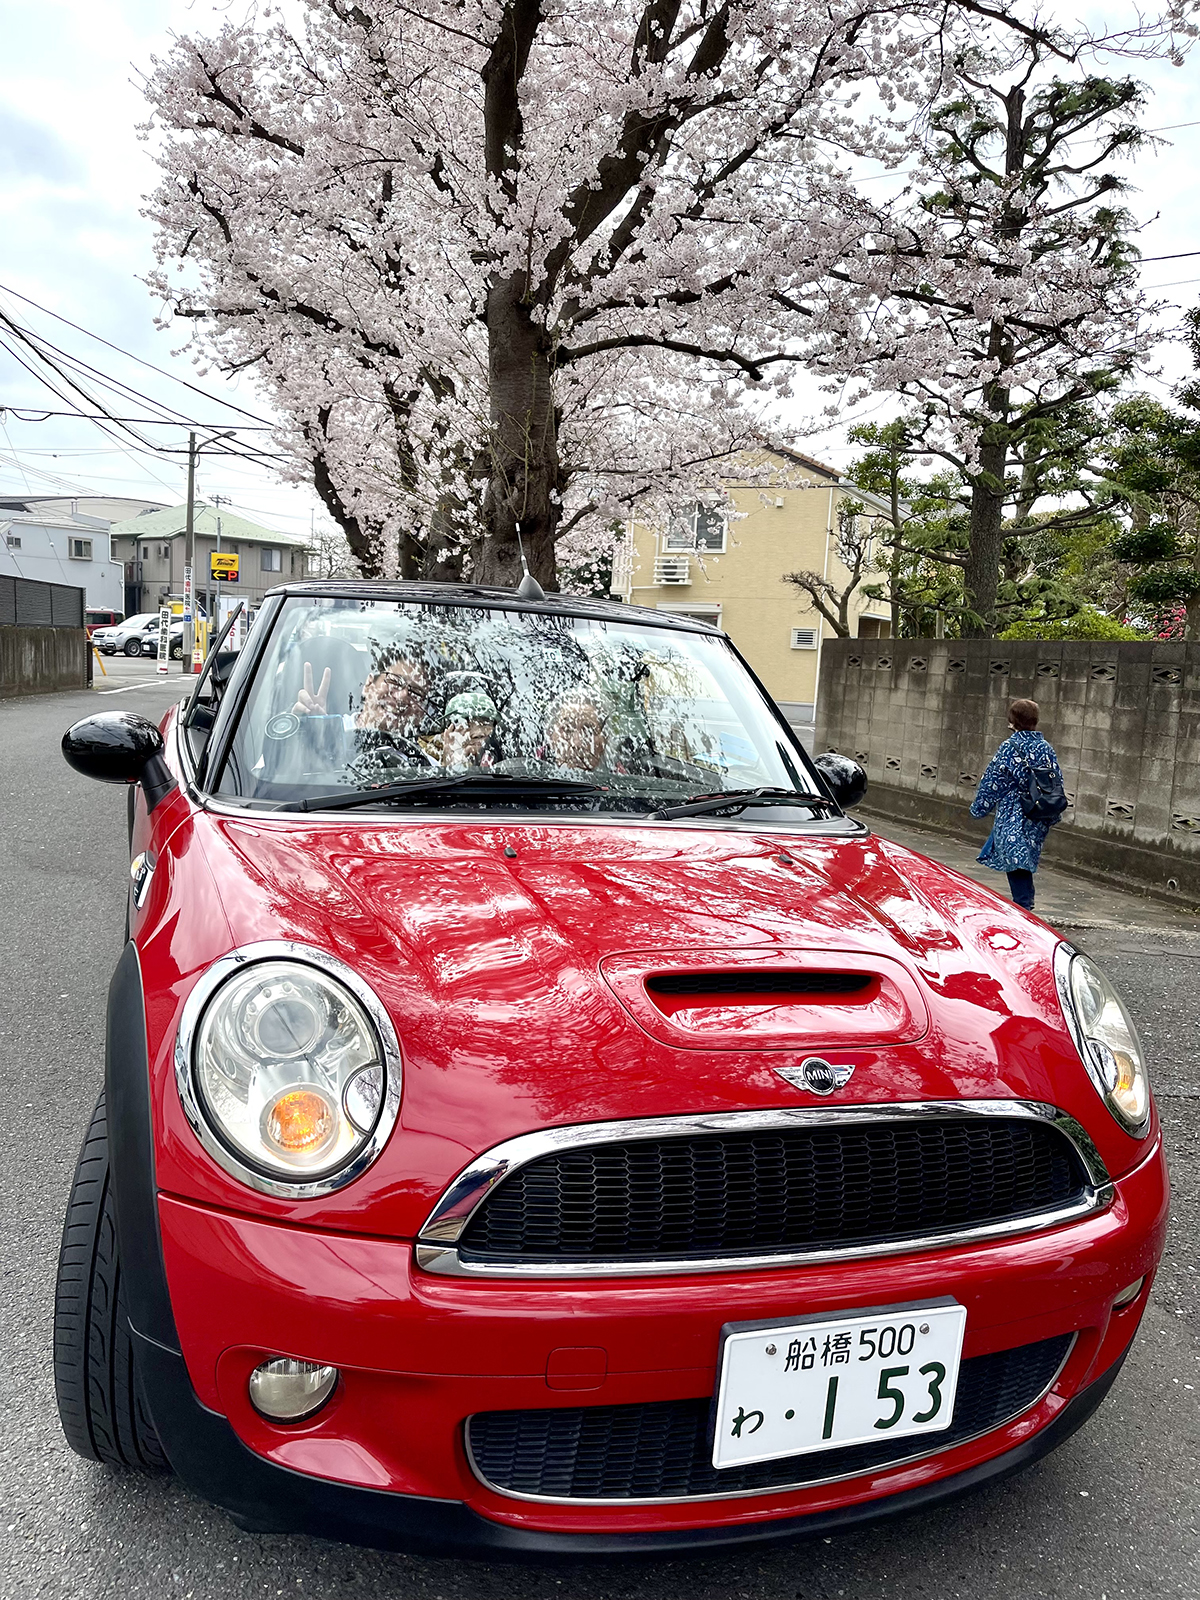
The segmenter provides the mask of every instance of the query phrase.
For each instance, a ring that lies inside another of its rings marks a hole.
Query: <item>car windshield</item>
[[[718,636],[626,620],[467,605],[305,596],[284,601],[248,691],[216,784],[217,793],[286,806],[313,799],[349,801],[359,791],[430,781],[430,790],[378,797],[376,806],[594,811],[644,814],[716,793],[770,790],[756,804],[797,802],[811,816],[824,802],[800,752],[726,641]]]

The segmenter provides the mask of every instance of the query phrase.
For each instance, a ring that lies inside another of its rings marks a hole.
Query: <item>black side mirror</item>
[[[815,765],[825,782],[833,798],[843,810],[849,809],[861,802],[867,791],[867,776],[863,768],[851,758],[832,752],[825,752],[815,758]]]
[[[163,757],[164,743],[158,728],[145,718],[133,713],[103,712],[83,719],[68,729],[62,740],[62,752],[67,763],[82,774],[105,782],[129,784],[141,782],[150,812],[175,786],[175,781]]]

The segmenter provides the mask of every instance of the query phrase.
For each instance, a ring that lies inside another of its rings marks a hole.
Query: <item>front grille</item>
[[[933,1452],[942,1452],[969,1438],[992,1431],[1030,1407],[1048,1387],[1065,1359],[1074,1336],[1069,1334],[962,1362],[952,1426],[941,1433],[848,1447],[719,1471],[712,1467],[709,1398],[629,1405],[480,1413],[468,1419],[467,1436],[476,1472],[492,1487],[511,1494],[587,1500],[643,1500],[746,1493],[858,1475]]]
[[[630,1141],[554,1152],[522,1166],[492,1191],[472,1216],[458,1243],[465,1261],[622,1261],[757,1256],[892,1242],[961,1230],[1056,1209],[1086,1195],[1088,1178],[1075,1146],[1052,1125],[1014,1118],[950,1119],[861,1123]]]

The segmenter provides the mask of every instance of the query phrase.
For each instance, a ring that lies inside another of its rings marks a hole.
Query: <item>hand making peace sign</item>
[[[304,665],[304,686],[300,691],[296,702],[292,709],[295,715],[326,715],[327,698],[331,682],[331,670],[327,666],[323,673],[319,688],[314,690],[313,668],[307,660]]]

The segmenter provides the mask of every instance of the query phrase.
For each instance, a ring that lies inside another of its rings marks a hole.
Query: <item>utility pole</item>
[[[232,437],[234,430],[227,430],[206,440],[203,446],[197,446],[195,432],[189,432],[187,508],[185,534],[184,595],[183,653],[182,670],[187,675],[200,670],[200,664],[194,661],[196,645],[195,620],[195,588],[194,575],[195,553],[195,476],[197,459],[201,448],[214,445],[223,439]]]
[[[210,568],[210,574],[207,588],[208,598],[208,631],[210,640],[222,619],[219,614],[220,610],[219,589]],[[219,511],[216,520],[216,540],[215,549],[218,555],[221,551],[222,521]],[[230,496],[215,493],[211,498],[214,506],[231,503]]]
[[[183,673],[190,676],[195,670],[193,660],[195,645],[194,606],[194,571],[195,549],[194,507],[196,454],[196,434],[189,431],[188,442],[188,465],[185,537],[182,660],[181,664]]]

